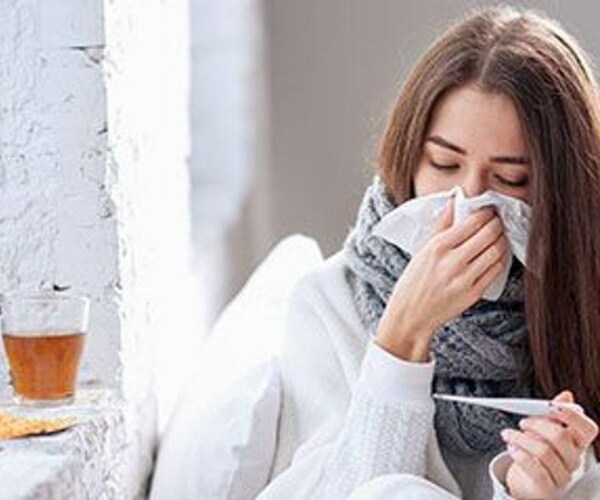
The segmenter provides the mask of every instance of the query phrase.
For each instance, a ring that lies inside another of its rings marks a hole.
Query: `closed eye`
[[[450,170],[458,168],[459,166],[455,164],[446,165],[444,164],[439,164],[433,161],[430,161],[431,166],[432,166],[439,169],[446,170]]]
[[[523,187],[527,185],[529,180],[527,176],[517,181],[508,180],[496,174],[495,177],[499,182],[507,186],[514,187]],[[455,164],[441,164],[430,160],[431,166],[437,169],[447,171],[453,171],[459,168],[459,165]]]
[[[527,185],[528,183],[528,178],[526,177],[517,181],[511,181],[503,178],[497,175],[496,174],[496,178],[502,183],[512,187],[522,187]]]

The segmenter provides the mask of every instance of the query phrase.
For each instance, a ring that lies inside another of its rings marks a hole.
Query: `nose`
[[[476,173],[472,173],[465,178],[461,186],[464,192],[466,197],[474,197],[479,195],[486,191],[487,188],[485,180],[482,176],[475,172]]]

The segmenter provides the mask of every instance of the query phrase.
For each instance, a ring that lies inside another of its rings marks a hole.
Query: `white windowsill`
[[[80,390],[73,405],[50,409],[44,409],[37,413],[29,409],[23,410],[14,405],[7,394],[0,395],[0,411],[25,413],[29,416],[64,415],[77,415],[82,423],[56,434],[6,440],[0,440],[0,496],[3,500],[61,498],[69,499],[90,498],[120,499],[125,497],[125,460],[127,444],[125,421],[125,404],[107,389],[89,388]]]

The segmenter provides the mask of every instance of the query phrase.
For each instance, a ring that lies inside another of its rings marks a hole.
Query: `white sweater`
[[[339,253],[328,259],[297,286],[289,306],[287,327],[283,337],[280,357],[283,388],[283,401],[279,423],[278,444],[269,483],[259,496],[259,500],[280,499],[351,499],[429,498],[503,499],[510,498],[502,484],[511,459],[508,453],[467,461],[441,454],[433,426],[434,404],[430,394],[435,362],[415,363],[401,360],[369,341],[362,328],[344,272],[343,256]],[[590,448],[580,468],[574,475],[565,498],[574,499],[600,498],[600,469]],[[444,460],[451,461],[451,471]]]

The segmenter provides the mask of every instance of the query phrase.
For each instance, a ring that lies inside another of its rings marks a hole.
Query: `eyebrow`
[[[531,163],[530,159],[526,157],[520,156],[512,157],[514,156],[494,156],[489,159],[492,163],[512,164],[527,165]],[[460,154],[464,155],[468,154],[466,150],[448,141],[440,136],[435,135],[428,138],[426,142],[432,142],[438,145],[454,151]]]

